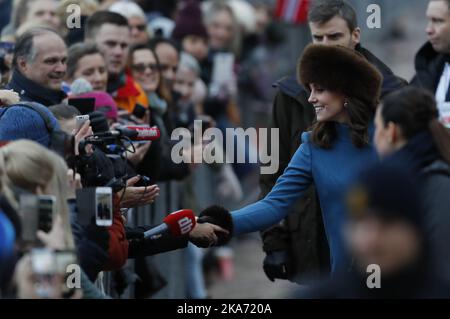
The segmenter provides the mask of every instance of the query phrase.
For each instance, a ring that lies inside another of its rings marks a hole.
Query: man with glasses
[[[105,57],[108,71],[108,83],[107,90],[112,96],[116,102],[119,108],[127,111],[131,114],[136,113],[146,113],[140,111],[148,107],[148,100],[146,95],[140,86],[130,75],[125,73],[125,67],[128,59],[131,34],[130,27],[126,18],[118,13],[107,11],[98,11],[89,18],[86,23],[85,37],[86,41],[94,42]]]

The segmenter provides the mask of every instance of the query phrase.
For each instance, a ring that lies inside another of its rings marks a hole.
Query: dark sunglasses
[[[146,71],[148,67],[152,72],[154,72],[159,71],[160,69],[158,65],[154,63],[147,64],[139,63],[141,64],[136,64],[132,65],[132,69],[137,72],[142,73]]]

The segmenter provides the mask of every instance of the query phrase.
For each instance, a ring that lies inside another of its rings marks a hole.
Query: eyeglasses
[[[136,64],[132,65],[132,69],[137,72],[142,73],[143,73],[148,69],[149,69],[153,72],[156,72],[160,70],[159,66],[157,64],[153,63],[146,64],[142,63],[138,64]]]

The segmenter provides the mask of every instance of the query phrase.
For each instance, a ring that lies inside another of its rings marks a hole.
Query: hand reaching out
[[[208,223],[197,223],[193,230],[189,234],[189,240],[194,244],[199,247],[204,248],[216,245],[218,241],[218,237],[216,233],[221,233],[228,236],[229,232],[228,231],[216,225]]]
[[[129,208],[134,207],[141,206],[153,203],[157,196],[159,196],[159,189],[158,185],[154,185],[138,187],[132,186],[140,180],[141,176],[136,176],[127,180],[127,186],[125,190],[125,194],[123,194],[124,190],[119,191],[119,196],[123,196],[121,203],[121,208]]]

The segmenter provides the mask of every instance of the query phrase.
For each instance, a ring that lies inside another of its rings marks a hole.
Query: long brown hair
[[[354,98],[348,98],[347,103],[345,107],[350,117],[350,124],[349,124],[351,132],[350,134],[352,142],[357,148],[362,148],[369,144],[370,140],[368,131],[368,127],[374,116],[375,111],[373,107],[370,106],[358,99]],[[313,143],[322,148],[326,149],[330,149],[334,140],[337,136],[336,125],[334,122],[330,122],[315,122],[312,127],[311,139]]]

